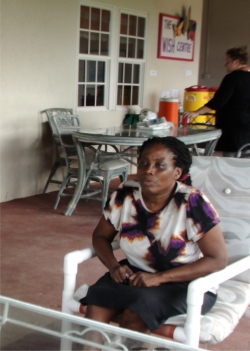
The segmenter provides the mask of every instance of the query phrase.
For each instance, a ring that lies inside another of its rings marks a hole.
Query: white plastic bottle
[[[178,116],[178,125],[180,126],[182,123],[183,110],[183,106],[181,102],[182,101],[179,101]]]

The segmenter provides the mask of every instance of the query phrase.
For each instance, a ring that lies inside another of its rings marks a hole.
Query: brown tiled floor
[[[63,258],[65,254],[76,249],[83,248],[91,244],[91,234],[101,214],[101,203],[93,200],[85,201],[81,200],[72,215],[68,217],[62,215],[70,198],[62,198],[56,211],[52,209],[56,196],[56,192],[46,194],[1,203],[1,294],[13,298],[58,310],[61,310],[61,295],[63,284]],[[225,341],[214,346],[199,345],[210,350],[249,350],[250,336],[250,320],[243,318],[234,332]],[[92,283],[105,270],[96,258],[91,265],[87,264],[80,266],[78,277],[78,286],[83,280]]]

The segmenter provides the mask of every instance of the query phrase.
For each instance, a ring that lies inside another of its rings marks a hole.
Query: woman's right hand
[[[200,114],[196,111],[187,111],[183,113],[183,118],[187,118],[188,121],[191,121],[189,120],[196,117]]]
[[[195,118],[200,115],[202,115],[210,112],[211,110],[212,109],[208,107],[204,105],[204,106],[201,107],[195,111],[187,111],[183,113],[183,117],[185,120],[185,118],[189,121],[191,120],[189,119]]]
[[[126,265],[116,265],[110,269],[110,275],[113,280],[119,283],[128,283],[128,280],[129,276],[133,274],[133,271]]]

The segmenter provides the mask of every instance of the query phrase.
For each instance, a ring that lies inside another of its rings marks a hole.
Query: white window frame
[[[76,96],[76,105],[77,111],[118,111],[122,110],[127,111],[127,106],[121,105],[117,105],[118,70],[119,62],[136,64],[140,64],[139,99],[139,103],[138,108],[142,108],[143,104],[144,78],[145,73],[146,53],[147,22],[147,16],[145,13],[136,11],[129,10],[118,7],[109,6],[95,2],[80,1],[79,6],[77,26],[77,51]],[[110,25],[110,41],[109,49],[110,51],[108,56],[104,56],[84,54],[79,54],[80,36],[80,16],[81,6],[86,6],[110,11],[111,16]],[[79,83],[78,78],[79,60],[83,60],[106,61],[106,69],[105,74],[106,78],[105,87],[105,95],[104,99],[106,102],[106,106],[78,106],[78,87]],[[145,34],[144,57],[141,59],[119,57],[120,22],[121,14],[133,15],[145,18]]]
[[[119,49],[118,47],[117,54],[117,59],[119,65],[120,62],[123,63],[140,64],[140,73],[139,88],[140,86],[139,93],[139,105],[135,106],[135,109],[140,108],[142,108],[143,104],[143,99],[144,81],[146,57],[146,48],[147,26],[147,15],[144,13],[139,12],[135,11],[129,11],[125,9],[120,8],[119,10],[119,14],[118,18],[119,20],[117,33],[118,33],[117,41],[117,45],[119,45],[120,33],[120,26],[121,14],[134,15],[138,17],[144,17],[145,19],[145,27],[144,48],[144,56],[142,59],[132,58],[119,57]],[[117,105],[116,103],[116,110],[127,110],[127,106]],[[116,101],[117,99],[117,89],[118,83],[116,78],[116,80]],[[118,66],[117,67],[117,75],[118,73]]]

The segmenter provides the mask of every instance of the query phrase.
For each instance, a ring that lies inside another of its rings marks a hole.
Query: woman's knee
[[[120,327],[145,333],[149,333],[150,331],[148,327],[142,318],[137,314],[131,310],[129,309],[125,309],[122,314],[120,323]]]
[[[110,323],[111,320],[119,315],[120,311],[120,310],[111,309],[98,306],[94,305],[88,305],[87,308],[85,316],[87,318],[102,322],[106,323]]]

